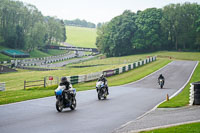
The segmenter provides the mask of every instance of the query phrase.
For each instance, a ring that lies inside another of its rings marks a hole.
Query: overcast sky
[[[61,19],[65,19],[70,20],[78,18],[80,19],[84,19],[87,21],[92,22],[97,24],[99,22],[105,22],[109,21],[114,17],[119,15],[123,13],[124,10],[130,10],[134,12],[148,8],[156,7],[157,8],[162,8],[162,7],[171,3],[183,3],[187,1],[191,2],[191,3],[195,2],[199,4],[200,4],[200,0],[18,0],[21,1],[35,5],[42,14],[46,16],[56,16]]]

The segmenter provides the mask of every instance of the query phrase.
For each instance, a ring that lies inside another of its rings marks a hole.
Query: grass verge
[[[66,51],[64,50],[48,50],[47,52],[43,52],[39,50],[35,50],[30,52],[30,57],[32,58],[36,58],[45,57],[58,55],[66,53]]]
[[[109,86],[114,86],[126,84],[132,82],[133,82],[140,79],[144,77],[161,68],[170,62],[172,61],[168,60],[158,59],[158,60],[154,62],[143,66],[132,70],[121,74],[110,77],[107,78]],[[81,83],[74,86],[78,90],[85,90],[94,89],[95,87],[96,81],[91,81],[93,82]]]
[[[30,54],[30,58],[38,58],[45,57],[54,56],[66,53],[66,51],[64,50],[48,50],[48,52],[43,52],[39,50],[35,50],[29,53]],[[1,53],[0,54],[0,61],[8,61],[18,59],[23,59],[21,58],[13,58],[8,56]],[[8,49],[10,48],[5,48],[4,46],[4,49]]]
[[[139,133],[199,133],[200,129],[200,122],[197,123],[194,123],[181,125],[172,127],[166,128],[157,129],[149,131],[143,131]]]
[[[113,69],[121,67],[139,60],[147,58],[148,54],[144,54],[140,55],[137,55],[125,56],[117,58],[118,57],[108,58],[102,59],[96,58],[86,61],[75,64],[69,64],[65,67],[62,68],[62,70],[42,71],[23,71],[10,73],[0,74],[0,81],[2,82],[6,82],[6,90],[18,90],[23,89],[24,80],[30,81],[44,79],[44,77],[48,76],[52,76],[61,78],[63,76],[71,76],[87,74],[101,71]],[[80,67],[74,68],[77,66],[88,66],[90,65],[97,65],[99,66],[91,67],[86,67],[78,68]]]
[[[114,76],[108,78],[109,86],[121,85],[124,84],[135,81],[159,69],[164,66],[170,62],[170,60],[166,60],[160,59],[156,61],[138,68],[132,70],[128,72]],[[32,89],[25,90],[21,90],[5,91],[0,93],[0,104],[5,104],[22,101],[39,98],[50,96],[53,96],[54,94],[54,90],[56,87],[57,86],[54,86],[45,88],[41,87]],[[85,90],[94,89],[96,81],[92,81],[92,82],[83,83],[75,85],[73,86],[78,90],[76,91],[81,91]]]
[[[168,101],[166,101],[158,106],[158,108],[169,108],[180,107],[185,106],[189,104],[189,93],[190,83],[194,82],[199,81],[200,77],[200,65],[199,63],[195,70],[192,76],[192,77],[189,82],[183,90],[183,91],[176,96],[171,99]]]
[[[97,34],[96,33],[96,29],[92,28],[77,27],[73,26],[66,26],[67,42],[68,43],[78,47],[85,47],[92,48],[96,48],[96,47],[95,43]]]

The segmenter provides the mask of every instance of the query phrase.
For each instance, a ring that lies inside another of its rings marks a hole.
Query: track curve
[[[127,122],[135,119],[151,109],[156,105],[165,99],[166,95],[167,94],[171,95],[183,86],[190,76],[197,63],[198,62],[192,61],[174,61],[162,69],[139,81],[125,85],[114,87],[110,87],[110,95],[107,100],[97,101],[97,95],[95,90],[83,91],[77,93],[77,110],[71,111],[66,109],[61,113],[57,113],[55,107],[55,97],[50,97],[33,100],[26,101],[17,103],[5,105],[0,106],[0,133],[11,133],[16,132],[25,133],[29,132],[30,133],[55,133],[59,132],[82,133],[108,133],[119,127],[121,125]],[[160,89],[157,82],[157,78],[160,73],[164,75],[166,79],[164,89]]]

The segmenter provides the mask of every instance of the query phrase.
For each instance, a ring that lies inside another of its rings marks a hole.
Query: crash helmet
[[[102,74],[101,73],[100,78],[104,78],[104,74]]]
[[[61,80],[62,84],[63,83],[67,82],[67,78],[66,77],[62,77]]]

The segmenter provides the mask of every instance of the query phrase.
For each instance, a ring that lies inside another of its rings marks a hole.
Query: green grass
[[[107,78],[110,87],[111,86],[116,86],[129,83],[140,79],[159,69],[161,68],[170,62],[172,61],[168,60],[158,59],[158,60],[154,62],[132,70],[121,74],[110,77]],[[74,86],[77,90],[81,90],[94,89],[96,81],[92,81],[94,82],[82,83],[78,84]]]
[[[200,122],[196,123],[186,124],[183,125],[175,126],[167,128],[155,129],[156,130],[147,131],[143,131],[139,133],[199,133],[200,131]]]
[[[66,26],[66,30],[67,38],[66,42],[75,46],[82,47],[96,48],[95,41],[96,43],[96,38],[97,34],[96,33],[96,29],[90,28],[78,27],[70,26]]]
[[[41,87],[33,88],[26,90],[10,90],[2,92],[0,92],[0,104],[4,104],[22,101],[27,100],[44,97],[49,96],[53,96],[54,94],[54,89],[56,89],[56,85],[54,86],[53,86],[45,88]],[[130,71],[131,72],[125,72],[125,73],[114,76],[108,78],[109,86],[121,85],[124,84],[135,81],[155,71],[164,66],[171,61],[167,60],[160,59],[160,60],[147,64],[143,66]],[[95,89],[95,81],[91,82],[83,83],[73,86],[77,89],[77,91],[89,90],[90,89]],[[124,80],[122,81],[121,79],[123,78]]]
[[[40,80],[47,76],[54,76],[58,77],[67,76],[79,75],[102,71],[104,70],[108,70],[124,66],[129,63],[132,63],[139,60],[139,59],[143,59],[147,57],[148,54],[146,54],[141,55],[137,55],[127,56],[116,58],[97,59],[91,60],[85,62],[74,64],[67,65],[64,69],[64,70],[44,71],[23,71],[11,73],[3,74],[0,75],[0,81],[2,82],[6,82],[6,90],[16,90],[23,89],[24,80],[32,81],[33,80]],[[97,64],[97,61],[100,64],[104,64],[102,65],[101,65],[93,67],[73,68],[71,67],[74,66],[79,66],[92,65]],[[128,60],[129,58],[129,62]]]
[[[194,72],[192,77],[187,85],[182,92],[177,95],[177,96],[173,98],[168,101],[166,101],[158,106],[160,107],[158,108],[169,108],[180,107],[185,106],[189,104],[189,93],[190,83],[194,82],[199,81],[200,77],[200,65],[199,63],[195,71]]]
[[[68,76],[79,75],[91,73],[100,71],[112,69],[124,66],[130,63],[132,63],[141,59],[143,59],[150,55],[169,55],[173,56],[175,55],[182,54],[183,53],[169,52],[155,52],[157,53],[153,53],[145,54],[135,55],[120,57],[115,57],[102,59],[98,59],[90,60],[85,62],[74,64],[67,65],[65,68],[65,70],[43,71],[22,71],[13,73],[1,74],[0,77],[0,81],[2,82],[6,82],[6,90],[16,90],[23,89],[23,86],[24,80],[29,80],[27,81],[34,80],[38,80],[42,79],[46,76],[58,76],[56,77]],[[74,66],[87,66],[90,65],[99,65],[94,67],[76,68],[71,68]],[[200,52],[197,56],[196,53],[193,56],[193,57],[200,56]],[[192,55],[190,52],[188,55]],[[161,58],[164,59],[169,59],[167,58]],[[193,59],[191,58],[190,58],[191,60]]]
[[[35,89],[37,90],[24,90],[26,91],[22,90],[10,91],[1,92],[0,95],[0,105],[2,104],[6,104],[11,103],[23,101],[33,99],[45,97],[49,96],[53,96],[54,94],[54,90],[39,90]]]
[[[49,49],[47,53],[52,56],[61,55],[59,54],[64,54],[68,51],[64,50],[55,50],[51,49],[50,51]]]
[[[12,59],[14,58],[8,56],[1,53],[0,54],[0,61],[8,61]],[[2,50],[4,50],[11,49],[0,45],[0,53],[1,51]]]
[[[164,51],[166,52],[158,52],[145,54],[135,55],[120,57],[106,58],[100,59],[100,56],[96,59],[95,59],[80,63],[67,65],[68,66],[64,69],[66,70],[48,71],[27,71],[21,70],[18,72],[11,73],[5,74],[0,74],[0,81],[2,82],[6,82],[6,91],[4,92],[0,92],[0,95],[6,94],[7,92],[14,93],[19,91],[21,95],[23,87],[24,80],[28,80],[29,81],[34,80],[38,80],[42,79],[46,76],[57,76],[57,77],[78,75],[87,74],[100,71],[112,69],[116,68],[121,67],[130,63],[132,63],[138,60],[146,58],[148,56],[157,55],[159,56],[158,61],[149,64],[144,66],[122,74],[108,78],[109,82],[109,86],[113,86],[128,83],[136,80],[143,77],[148,74],[154,71],[163,66],[169,62],[169,58],[165,55],[169,55],[176,59],[183,59],[194,60],[197,58],[195,57],[200,57],[200,53],[188,53],[188,54],[184,52],[170,52]],[[95,84],[95,80],[94,82],[89,82],[82,84],[75,85],[75,87],[79,90],[95,89],[94,88]],[[73,68],[73,66],[79,66],[96,65],[94,64],[99,65],[94,67],[77,68]],[[46,91],[41,91],[42,95],[46,96],[50,94],[46,94],[50,90]],[[184,95],[183,98],[177,98],[181,101],[183,101],[182,99],[186,98],[187,100],[188,96],[189,95]],[[199,71],[195,71],[195,73],[199,73]],[[33,94],[37,95],[37,93],[30,94],[34,95]],[[53,95],[53,91],[52,89],[52,94],[50,95]],[[138,75],[136,76],[131,76],[133,75]],[[187,101],[186,105],[188,103],[188,99]],[[37,92],[40,93],[40,90]],[[199,65],[198,68],[199,70]],[[200,78],[195,78],[198,79]],[[122,80],[119,79],[124,79]],[[28,92],[23,92],[26,93]],[[177,101],[179,100],[174,100]]]
[[[160,58],[165,58],[170,56],[173,58],[171,59],[185,60],[189,60],[200,61],[200,52],[174,52],[162,51],[158,51],[160,52],[155,52],[155,56],[156,55]]]
[[[50,56],[50,55],[39,50],[36,50],[32,51],[28,54],[30,54],[30,57],[34,58],[45,57]]]
[[[66,51],[64,50],[48,50],[47,52],[43,52],[39,50],[33,50],[35,51],[31,51],[30,54],[30,58],[36,58],[45,57],[58,55],[66,53]]]
[[[0,54],[0,61],[8,61],[12,59],[12,58],[1,53]]]
[[[190,83],[194,82],[199,81],[200,77],[199,72],[200,74],[200,65],[198,65],[194,73],[193,74],[191,79],[187,85],[183,90],[183,91],[173,98],[168,101],[166,101],[157,107],[160,108],[168,108],[181,107],[185,106],[189,104],[189,93]],[[159,58],[168,58],[169,55],[170,57],[171,55],[172,59],[185,60],[189,60],[200,61],[200,52],[168,52],[164,51],[162,52],[158,52],[154,53],[157,54]]]
[[[32,51],[28,54],[30,54],[30,58],[38,58],[52,56],[58,55],[66,53],[66,51],[64,50],[48,50],[47,52],[43,52],[39,50],[35,50],[33,51]],[[1,53],[0,54],[0,61],[8,61],[14,59],[16,59],[11,57],[10,57]],[[7,49],[11,49],[9,48],[5,48],[7,47],[0,46],[1,51],[2,50]],[[23,58],[18,58],[21,59]]]

